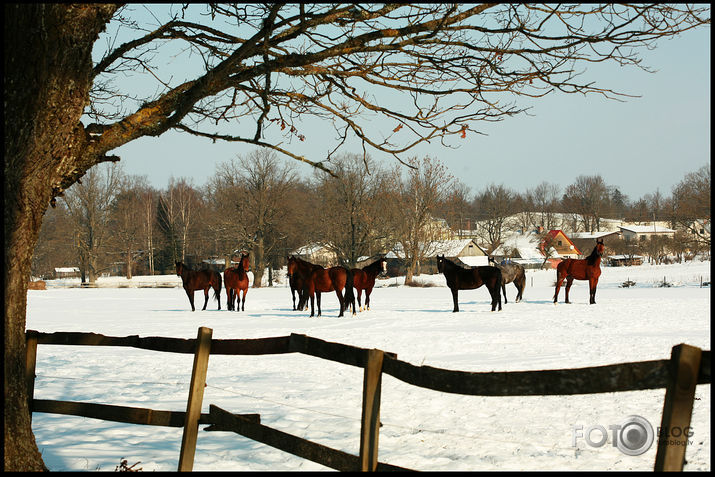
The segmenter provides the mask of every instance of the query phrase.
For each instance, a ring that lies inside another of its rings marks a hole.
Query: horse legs
[[[501,292],[503,293],[504,299],[504,303],[506,304],[508,303],[507,299],[506,286],[506,282],[503,280],[502,279],[501,286]],[[499,285],[497,285],[497,290],[499,287]]]
[[[338,317],[343,317],[344,315],[344,310],[345,306],[344,299],[340,290],[336,287],[335,290],[340,306],[340,311]]]
[[[571,276],[567,276],[566,279],[565,298],[565,303],[570,303],[569,298],[569,291],[573,282],[574,278]]]
[[[316,297],[318,311],[317,316],[321,316],[321,293],[316,291],[315,293]]]
[[[498,303],[499,312],[502,310],[501,297],[501,291],[498,283],[493,286],[488,288],[492,299],[491,303],[492,307],[491,311],[495,311]],[[504,286],[503,281],[501,284],[503,289]],[[506,296],[505,298],[505,304],[506,302]]]
[[[245,300],[247,292],[247,287],[244,291],[243,289],[243,295],[241,303],[241,311],[245,311]]]
[[[523,279],[515,280],[514,283],[517,289],[517,296],[515,302],[520,302],[522,299],[526,281],[525,277],[521,278]]]
[[[232,290],[229,285],[226,285],[226,304],[228,312],[233,310],[232,301]]]
[[[362,308],[361,302],[362,290],[361,288],[357,288],[357,299],[359,311],[363,311]],[[366,293],[366,304],[367,302],[367,291]]]
[[[194,302],[194,293],[193,291],[189,291],[189,289],[185,288],[184,288],[187,295],[189,299],[191,305],[192,311],[195,311]]]
[[[208,302],[209,296],[209,292],[210,286],[206,286],[208,287],[204,288],[205,301],[202,311],[206,310],[206,307]]]
[[[451,289],[453,300],[454,305],[453,312],[459,312],[458,301],[458,290],[456,287]]]
[[[595,299],[596,289],[598,281],[597,277],[596,279],[590,279],[589,281],[590,293],[590,304],[596,304]]]
[[[563,281],[565,277],[564,276],[560,276],[557,271],[557,278],[555,288],[555,292],[553,301],[555,305],[556,304],[558,299],[558,295]]]
[[[370,308],[370,296],[372,291],[372,287],[365,289],[366,299],[366,310],[369,310]]]

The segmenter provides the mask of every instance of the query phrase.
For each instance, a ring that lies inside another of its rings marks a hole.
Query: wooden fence
[[[468,395],[494,396],[561,395],[601,393],[667,388],[660,429],[686,428],[690,425],[696,384],[711,384],[710,351],[684,344],[673,347],[670,359],[626,363],[586,368],[515,372],[466,372],[414,365],[398,360],[396,354],[374,349],[365,349],[296,334],[280,337],[253,339],[212,339],[212,329],[200,327],[196,339],[128,336],[114,337],[91,333],[71,332],[45,333],[27,330],[27,383],[31,411],[74,415],[119,422],[183,428],[178,471],[192,471],[199,424],[211,424],[204,431],[230,431],[337,470],[346,471],[356,470],[371,471],[411,470],[378,461],[378,453],[381,375],[385,373],[412,385],[437,391]],[[333,449],[261,424],[258,414],[234,414],[211,404],[208,413],[201,413],[209,354],[252,355],[289,353],[296,352],[364,368],[362,412],[359,456]],[[195,354],[186,412],[182,412],[89,403],[33,399],[37,344],[113,346],[126,346],[157,351]],[[654,470],[683,470],[687,438],[684,433],[680,436],[659,440]]]

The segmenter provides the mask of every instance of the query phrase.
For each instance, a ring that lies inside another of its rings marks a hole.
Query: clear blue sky
[[[579,176],[600,174],[608,185],[616,186],[633,201],[658,189],[666,197],[683,177],[710,162],[711,96],[711,52],[710,28],[706,27],[660,43],[657,49],[643,53],[645,64],[658,71],[654,74],[615,65],[590,65],[586,75],[605,87],[641,97],[620,102],[593,95],[553,94],[528,104],[534,105],[529,116],[523,115],[477,126],[486,136],[469,134],[458,149],[448,149],[438,145],[425,145],[414,149],[411,155],[428,155],[440,159],[456,177],[475,193],[490,184],[502,184],[522,193],[544,181],[557,184],[563,189]],[[171,132],[156,138],[140,138],[112,152],[120,156],[125,171],[130,174],[145,175],[156,188],[165,188],[171,177],[189,177],[195,186],[202,186],[215,171],[216,165],[253,150],[254,146],[216,142]],[[306,131],[306,141],[295,145],[295,151],[313,160],[321,160],[334,145],[330,137],[317,131]],[[391,166],[396,163],[393,158],[369,151],[373,158]],[[309,166],[302,165],[297,168],[306,177],[313,174]],[[286,161],[296,163],[293,159],[284,156]]]

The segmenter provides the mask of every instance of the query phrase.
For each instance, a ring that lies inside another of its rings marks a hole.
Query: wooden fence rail
[[[398,360],[396,354],[374,349],[366,349],[327,341],[298,334],[281,337],[250,339],[211,339],[211,329],[201,327],[196,339],[128,336],[114,337],[92,333],[70,332],[43,333],[32,330],[27,330],[27,382],[31,412],[44,412],[75,415],[112,421],[184,428],[178,470],[192,470],[198,424],[211,424],[204,431],[231,431],[290,453],[338,470],[410,470],[377,461],[378,454],[381,376],[387,374],[409,384],[437,391],[467,395],[498,396],[571,395],[667,388],[660,428],[685,427],[690,425],[696,384],[711,383],[710,352],[684,344],[673,347],[671,359],[635,362],[584,368],[513,372],[469,372],[414,365]],[[210,404],[210,413],[201,413],[209,354],[236,355],[282,354],[295,352],[309,355],[364,369],[360,455],[356,456],[309,441],[263,425],[258,414],[235,414]],[[65,401],[37,400],[33,398],[37,344],[108,346],[126,346],[162,352],[193,353],[195,357],[186,412]],[[681,440],[659,439],[654,470],[682,470],[687,441],[685,435]]]

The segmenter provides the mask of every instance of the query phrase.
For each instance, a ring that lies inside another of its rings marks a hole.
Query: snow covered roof
[[[572,239],[595,239],[602,238],[606,236],[611,235],[618,233],[617,231],[600,231],[596,232],[573,232],[569,234]]]
[[[434,241],[429,243],[429,247],[423,247],[423,250],[428,250],[432,255],[430,256],[442,255],[449,257],[456,257],[460,255],[464,249],[471,245],[477,248],[486,256],[486,252],[472,239],[456,239],[452,240],[448,240]],[[386,258],[403,258],[404,256],[402,244],[398,242],[386,256]]]
[[[489,265],[488,256],[484,255],[485,256],[470,256],[458,257],[460,261],[461,261],[467,265],[472,266],[485,266]]]
[[[80,271],[78,267],[58,267],[54,269],[56,274],[57,273],[75,273]]]
[[[675,233],[675,230],[664,227],[657,225],[628,225],[626,226],[620,226],[620,229],[625,230],[636,233]]]
[[[521,234],[517,232],[506,238],[503,243],[492,252],[492,255],[501,256],[507,255],[506,250],[516,250],[517,254],[523,259],[543,259],[545,255],[539,250],[540,239],[539,235],[531,233],[525,234]],[[554,249],[551,258],[559,258],[560,256]]]
[[[475,246],[485,253],[472,239],[455,239],[453,240],[433,241],[433,247],[437,252],[435,253],[450,257],[456,257],[467,247],[471,245]]]

